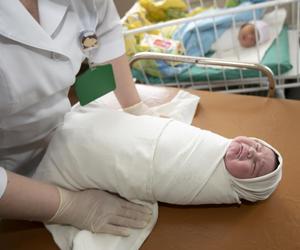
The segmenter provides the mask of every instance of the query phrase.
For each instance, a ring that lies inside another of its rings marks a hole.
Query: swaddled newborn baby
[[[154,226],[157,216],[157,201],[183,205],[194,204],[220,204],[241,203],[241,199],[252,201],[264,200],[269,197],[276,188],[281,178],[282,159],[278,151],[264,141],[255,138],[241,137],[229,139],[212,132],[170,119],[147,116],[136,116],[117,111],[98,108],[93,109],[87,107],[67,114],[61,127],[57,129],[49,145],[46,153],[34,177],[53,183],[70,190],[99,189],[115,193],[131,201],[148,204],[153,212],[151,221],[145,230],[132,232],[129,238],[110,238],[113,246],[118,245],[131,247],[137,240],[141,244]],[[88,242],[98,249],[100,243],[106,246],[102,249],[107,249],[107,235],[90,234],[85,231],[80,232],[76,229],[69,227],[54,225],[48,225],[48,229],[53,233],[55,239],[64,246],[66,241],[62,240],[62,235],[74,237],[70,242],[74,245]],[[274,151],[278,157],[278,164],[276,163]],[[116,247],[111,249],[121,249]]]
[[[37,177],[72,190],[91,188],[97,188],[116,193],[129,200],[140,200],[154,202],[159,201],[177,204],[206,204],[241,203],[240,199],[246,199],[250,201],[264,200],[274,191],[280,180],[282,161],[279,153],[271,146],[262,140],[245,137],[238,137],[232,140],[212,132],[170,119],[146,116],[135,116],[117,111],[98,109],[92,112],[85,112],[72,113],[67,116],[62,127],[58,129],[50,144],[46,154],[37,171]],[[279,167],[276,161],[275,151],[279,158]]]
[[[282,159],[279,152],[267,143],[259,139],[248,137],[237,137],[233,139],[229,139],[212,132],[184,124],[173,121],[171,121],[160,136],[154,158],[154,166],[161,166],[157,172],[154,172],[155,178],[153,182],[153,192],[157,200],[162,200],[166,202],[178,204],[206,204],[241,203],[240,199],[245,199],[251,201],[263,200],[269,197],[277,186],[281,178],[281,173]],[[170,177],[173,172],[174,178]]]

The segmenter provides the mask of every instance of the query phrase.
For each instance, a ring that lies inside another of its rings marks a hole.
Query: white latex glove
[[[50,223],[71,225],[80,229],[85,229],[97,233],[106,233],[123,236],[128,236],[129,232],[128,228],[144,228],[150,220],[152,211],[149,208],[129,202],[117,196],[104,191],[93,189],[75,192],[59,188],[58,188],[60,196],[60,204],[56,214],[47,222]]]
[[[138,103],[132,106],[128,107],[124,109],[123,110],[128,113],[135,115],[146,115],[157,116],[161,116],[158,113],[150,109],[145,103],[141,101],[141,102]]]

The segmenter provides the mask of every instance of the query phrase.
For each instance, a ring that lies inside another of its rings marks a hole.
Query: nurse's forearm
[[[116,84],[116,89],[114,92],[120,104],[123,108],[131,106],[141,101],[134,83],[133,80],[128,62],[128,59],[125,53],[124,55],[118,58],[111,61],[109,62],[113,64],[113,68]]]
[[[17,219],[39,221],[46,221],[52,217],[55,213],[59,205],[59,194],[57,190],[54,186],[44,183],[7,171],[8,183],[5,191],[0,201],[0,218],[13,219]]]

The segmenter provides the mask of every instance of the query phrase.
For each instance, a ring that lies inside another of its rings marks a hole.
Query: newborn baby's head
[[[270,28],[268,24],[263,21],[259,20],[255,21],[257,22],[251,22],[243,24],[240,28],[238,36],[238,39],[241,46],[247,48],[252,47],[256,45],[256,41],[257,39],[259,43],[262,43],[266,41],[270,38]],[[257,30],[257,38],[256,40],[256,35],[255,33]]]
[[[273,150],[254,139],[247,137],[241,136],[233,139],[228,148],[227,149],[224,159],[226,168],[231,175],[237,178],[244,179],[254,178],[268,174],[275,170],[278,164],[277,157]]]
[[[255,46],[256,44],[255,28],[254,24],[247,23],[247,24],[242,25],[239,31],[239,33],[238,38],[241,46],[247,48]]]

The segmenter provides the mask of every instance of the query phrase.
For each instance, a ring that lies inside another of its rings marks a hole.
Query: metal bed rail
[[[273,72],[266,66],[259,64],[255,63],[237,62],[228,61],[220,59],[209,58],[205,57],[200,57],[181,55],[174,55],[161,53],[149,52],[141,52],[136,54],[130,59],[129,63],[132,68],[133,64],[140,60],[163,60],[168,61],[194,64],[208,66],[212,67],[213,66],[228,68],[250,69],[260,71],[265,77],[265,82],[264,86],[256,87],[251,87],[251,84],[255,82],[255,79],[253,79],[248,83],[243,83],[239,81],[228,81],[221,83],[214,84],[214,88],[229,86],[233,86],[237,87],[242,86],[249,84],[250,87],[247,88],[226,90],[226,92],[237,93],[244,93],[264,90],[268,91],[267,97],[274,97],[275,93],[275,81]],[[193,84],[193,89],[200,89],[211,88],[205,83],[201,83],[197,85]],[[174,83],[168,84],[164,83],[165,86],[175,86],[179,84]],[[189,87],[186,84],[185,87]]]

